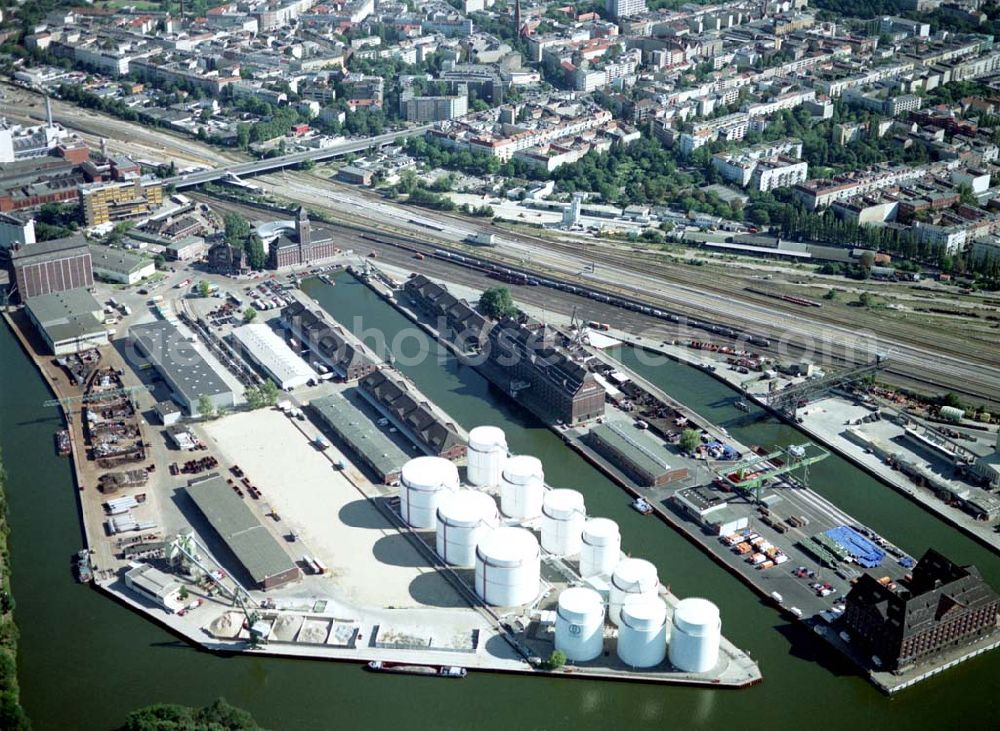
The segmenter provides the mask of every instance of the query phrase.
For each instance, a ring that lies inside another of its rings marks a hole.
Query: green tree
[[[260,387],[255,385],[246,388],[244,395],[249,409],[256,410],[265,407],[265,400]]]
[[[874,265],[875,255],[872,251],[864,251],[860,258],[860,264],[863,278],[868,279],[871,274],[871,270]]]
[[[200,296],[204,298],[208,297],[211,293],[211,287],[210,283],[206,280],[200,280],[197,285],[197,290]]]
[[[161,254],[157,254],[154,258],[154,263],[157,270],[162,270],[166,268],[166,261],[165,257]]]
[[[486,316],[496,319],[513,316],[518,311],[513,302],[510,292],[506,287],[494,287],[483,292],[479,300],[479,310]]]
[[[948,392],[940,397],[941,406],[949,406],[960,409],[965,408],[964,404],[956,394],[952,392]]]
[[[273,381],[269,380],[260,386],[260,390],[266,406],[274,406],[277,402],[280,392],[276,384]]]
[[[831,288],[828,292],[823,295],[823,299],[831,301],[837,299],[837,291]]]
[[[250,225],[246,218],[234,212],[227,212],[224,216],[224,226],[226,243],[227,241],[228,245],[243,249],[251,234]]]
[[[547,662],[547,667],[550,669],[558,669],[563,667],[567,661],[567,655],[561,650],[554,650],[550,655]]]
[[[960,183],[957,189],[962,203],[971,206],[978,207],[979,203],[971,186],[967,183]]]
[[[221,697],[208,706],[200,709],[171,704],[156,704],[135,710],[130,713],[119,731],[260,731],[260,727],[248,712],[230,705]]]
[[[242,317],[245,323],[252,323],[256,318],[258,314],[257,310],[252,307],[249,307],[244,310]]]
[[[214,419],[217,415],[217,410],[215,405],[207,394],[203,394],[199,396],[197,404],[199,414],[206,419]]]
[[[680,445],[685,452],[693,453],[701,444],[701,434],[699,430],[695,429],[686,429],[681,433]]]
[[[252,410],[272,406],[274,406],[277,402],[280,392],[277,386],[273,381],[268,380],[261,384],[249,387],[245,391],[245,396],[248,406]]]
[[[265,268],[267,261],[267,253],[260,237],[256,233],[252,233],[247,240],[246,248],[248,263],[252,269],[259,270]]]

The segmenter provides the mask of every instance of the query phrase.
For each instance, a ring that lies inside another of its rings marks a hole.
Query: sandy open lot
[[[209,445],[225,457],[224,465],[238,464],[263,494],[261,502],[269,503],[282,517],[277,525],[267,518],[264,523],[274,525],[284,534],[294,530],[300,540],[284,544],[295,559],[307,554],[324,562],[330,570],[329,592],[340,601],[360,607],[449,607],[466,606],[444,578],[428,565],[403,535],[393,528],[380,512],[337,471],[332,463],[343,456],[333,447],[321,453],[308,440],[318,432],[311,423],[291,420],[277,410],[265,409],[231,415],[204,425],[203,432]]]

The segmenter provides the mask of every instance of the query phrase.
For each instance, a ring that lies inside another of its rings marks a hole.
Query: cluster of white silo
[[[609,576],[621,559],[621,537],[617,523],[607,518],[593,518],[586,521],[582,532],[579,569],[581,577],[587,578],[595,576]]]
[[[437,509],[436,544],[437,553],[447,564],[457,566],[471,566],[475,563],[476,549],[479,542],[500,523],[495,499],[487,493],[470,490],[459,490],[442,499]]]
[[[562,591],[558,598],[555,627],[555,648],[564,652],[568,660],[575,662],[586,662],[594,659],[602,653],[604,644],[604,630],[605,610],[603,598],[597,591],[584,587],[574,587]]]
[[[718,607],[710,601],[700,598],[687,598],[678,602],[675,608],[671,625],[669,648],[670,662],[678,669],[685,672],[700,673],[711,671],[717,665],[721,638],[721,621]]]
[[[432,529],[436,528],[437,510],[443,498],[459,488],[459,477],[457,467],[447,459],[434,456],[422,456],[410,460],[403,465],[401,472],[400,499],[400,514],[410,527],[420,529]]]
[[[665,603],[658,595],[630,594],[625,600],[619,611],[619,633],[617,647],[618,657],[627,665],[638,668],[646,668],[656,666],[662,662],[666,654],[666,621],[667,609]]]
[[[620,626],[620,618],[622,607],[627,597],[634,596],[653,598],[658,597],[659,587],[658,573],[656,567],[647,560],[636,558],[625,558],[619,562],[612,573],[609,590],[609,616],[613,624]]]
[[[476,549],[475,574],[475,591],[486,604],[505,607],[527,604],[538,596],[540,585],[540,548],[537,540],[531,530],[515,527],[500,527],[485,535],[479,542]]]
[[[586,518],[584,497],[580,492],[569,489],[551,489],[544,494],[542,510],[541,545],[547,552],[557,556],[567,556],[579,554],[582,546],[582,534]]]
[[[482,490],[460,489],[458,469],[447,459],[429,456],[412,459],[401,468],[400,513],[410,528],[435,530],[437,554],[450,566],[474,566],[474,590],[485,603],[500,607],[514,607],[535,601],[540,591],[541,549],[557,557],[579,556],[579,575],[595,587],[607,580],[608,600],[593,588],[582,586],[565,589],[559,596],[556,611],[554,644],[571,662],[589,662],[603,654],[606,620],[617,628],[617,656],[631,668],[651,668],[661,665],[669,653],[669,661],[679,672],[706,673],[717,667],[721,637],[721,622],[718,607],[703,598],[682,599],[675,608],[668,635],[667,607],[661,596],[657,567],[642,558],[621,558],[621,536],[617,523],[605,518],[587,519],[583,494],[571,489],[546,489],[542,461],[527,455],[508,456],[505,434],[498,427],[480,426],[469,432],[467,481],[472,488],[499,488],[500,512],[494,496]],[[522,527],[500,526],[501,514],[514,523],[541,519],[540,543],[534,532]]]
[[[502,470],[508,454],[505,434],[502,429],[492,426],[478,426],[469,431],[467,457],[467,478],[470,485],[477,487],[490,487],[494,488],[499,486]]]
[[[544,473],[541,461],[535,457],[526,455],[519,455],[506,458],[502,468],[500,482],[501,512],[506,516],[518,520],[531,520],[541,516],[544,491]]]
[[[717,667],[721,637],[721,624],[718,608],[706,599],[682,599],[676,606],[668,638],[667,605],[659,593],[659,582],[655,566],[643,559],[625,558],[620,560],[611,573],[608,602],[608,617],[617,628],[617,654],[622,663],[632,668],[653,668],[662,664],[669,653],[670,663],[681,672],[702,673],[708,672]],[[560,594],[556,611],[554,647],[565,653],[569,661],[586,662],[597,658],[604,649],[605,603],[601,595],[592,588],[574,587],[565,590]],[[603,536],[609,531],[600,527],[596,532]]]

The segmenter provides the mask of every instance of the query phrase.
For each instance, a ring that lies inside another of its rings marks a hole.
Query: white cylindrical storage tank
[[[475,552],[479,541],[499,524],[497,507],[493,498],[487,493],[468,490],[460,490],[441,499],[437,512],[436,539],[437,554],[449,565],[460,566],[473,566],[475,562]]]
[[[614,624],[620,626],[620,612],[625,599],[630,595],[638,595],[650,597],[658,596],[659,582],[656,567],[647,560],[635,558],[625,558],[618,563],[612,573],[609,591],[609,617]]]
[[[608,518],[594,518],[586,521],[581,535],[582,543],[579,568],[581,576],[585,578],[599,575],[610,576],[615,567],[620,560],[621,546],[621,538],[618,524]]]
[[[580,553],[582,542],[582,532],[586,520],[584,498],[580,492],[568,489],[552,489],[543,495],[541,542],[543,549],[552,554],[559,556],[568,556]]]
[[[603,635],[605,613],[603,599],[597,591],[584,587],[573,587],[565,590],[559,595],[556,613],[555,634],[555,649],[563,651],[569,661],[584,662],[597,658],[603,651]]]
[[[457,467],[446,459],[434,456],[422,456],[410,460],[403,465],[401,472],[400,499],[400,514],[409,526],[420,529],[434,529],[436,525],[436,514],[440,499],[449,491],[458,489],[459,481]]]
[[[483,537],[476,548],[475,587],[477,595],[489,605],[508,607],[525,604],[533,600],[539,594],[540,578],[540,551],[537,539],[529,530],[515,527],[500,527]]]
[[[504,515],[519,520],[529,520],[541,516],[544,488],[544,474],[541,461],[535,457],[526,455],[516,455],[508,458],[504,463],[500,482],[501,510]]]
[[[710,671],[717,665],[721,638],[721,621],[718,607],[708,600],[700,598],[688,598],[679,601],[674,611],[670,635],[669,650],[670,661],[678,669],[686,672],[701,673]]]
[[[619,658],[630,667],[641,668],[654,667],[663,661],[667,651],[666,636],[666,605],[659,596],[629,595],[621,609],[617,653]]]
[[[469,484],[478,487],[499,487],[502,470],[507,456],[507,445],[505,435],[502,429],[494,426],[477,426],[469,432],[467,456],[467,479]]]

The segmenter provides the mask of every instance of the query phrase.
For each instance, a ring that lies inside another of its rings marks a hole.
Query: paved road
[[[389,144],[404,138],[421,134],[432,125],[423,125],[360,140],[353,140],[336,144],[329,147],[302,151],[267,159],[243,163],[237,163],[204,171],[182,175],[164,179],[164,185],[173,185],[178,189],[191,187],[218,180],[230,174],[238,176],[264,173],[298,164],[307,160],[317,161],[324,160]]]

